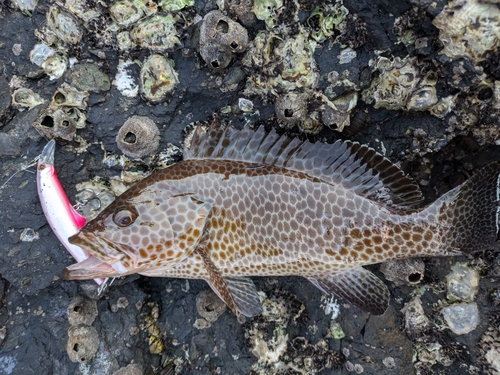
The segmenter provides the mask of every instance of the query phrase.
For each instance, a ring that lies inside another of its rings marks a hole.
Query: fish
[[[78,246],[72,244],[68,241],[69,237],[77,233],[85,224],[87,219],[78,212],[70,202],[58,178],[54,164],[54,157],[56,144],[54,140],[50,140],[44,148],[40,157],[38,160],[36,177],[38,194],[45,217],[51,228],[58,239],[78,263],[89,258],[90,254]],[[94,279],[97,284],[101,285],[105,282],[105,278],[96,277]]]
[[[500,162],[494,162],[479,170],[474,176],[425,207],[420,207],[423,197],[420,187],[392,162],[369,147],[355,142],[339,140],[332,144],[305,141],[280,135],[274,130],[226,127],[212,126],[207,129],[196,128],[190,148],[185,150],[183,161],[156,172],[132,186],[78,232],[69,238],[69,242],[84,249],[101,262],[84,261],[67,267],[63,272],[64,278],[71,280],[139,274],[151,277],[204,279],[233,312],[251,317],[262,312],[260,299],[251,276],[302,276],[323,292],[341,297],[362,310],[375,315],[382,315],[389,305],[390,293],[384,282],[364,266],[392,260],[416,257],[458,255],[496,248],[499,230],[500,194]]]

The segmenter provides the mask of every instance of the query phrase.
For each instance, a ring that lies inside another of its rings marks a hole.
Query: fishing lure
[[[59,240],[77,262],[82,262],[90,257],[89,253],[78,246],[71,244],[67,238],[77,233],[86,224],[86,218],[76,211],[70,202],[57,176],[54,164],[55,141],[51,140],[44,148],[38,161],[37,170],[37,185],[38,193],[42,208],[48,223]],[[100,285],[104,284],[105,278],[98,277],[93,279]]]

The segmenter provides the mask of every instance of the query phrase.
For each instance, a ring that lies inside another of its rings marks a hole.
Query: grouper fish
[[[369,147],[348,141],[338,141],[332,144],[312,143],[278,135],[274,130],[268,133],[260,126],[255,132],[248,127],[238,130],[230,126],[225,129],[214,126],[207,129],[196,128],[189,150],[184,150],[184,160],[149,176],[126,191],[77,233],[69,238],[69,242],[82,248],[93,256],[64,270],[65,279],[73,280],[114,277],[138,273],[144,276],[204,279],[221,299],[235,312],[250,317],[261,312],[260,299],[250,276],[303,276],[322,291],[342,297],[361,309],[376,315],[383,314],[388,306],[390,295],[385,283],[363,266],[395,259],[414,257],[455,255],[496,248],[499,229],[500,163],[495,162],[483,168],[471,178],[424,208],[415,208],[422,200],[422,194],[417,184],[392,163]]]

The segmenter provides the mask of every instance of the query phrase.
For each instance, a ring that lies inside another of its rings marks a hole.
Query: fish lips
[[[96,278],[107,277],[117,277],[121,274],[115,270],[109,263],[103,262],[95,257],[91,256],[83,261],[66,267],[63,271],[63,278],[66,280],[84,280]]]

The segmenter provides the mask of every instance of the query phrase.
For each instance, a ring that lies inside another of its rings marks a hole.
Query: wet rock
[[[97,352],[99,345],[99,339],[97,331],[93,326],[79,325],[77,326],[71,326],[68,331],[68,335],[67,352],[69,357],[72,362],[88,363],[94,356]]]
[[[457,263],[452,268],[451,273],[446,276],[447,282],[447,288],[448,292],[447,297],[451,302],[459,300],[467,302],[472,302],[474,299],[479,287],[479,272],[475,269],[469,267],[463,263]]]
[[[133,116],[127,120],[120,129],[116,138],[116,141],[121,151],[126,155],[133,158],[140,158],[153,153],[158,149],[160,137],[158,128],[154,122],[148,118],[143,116]]]
[[[22,146],[27,144],[30,139],[39,140],[40,136],[37,132],[33,130],[31,124],[35,121],[42,111],[42,107],[36,107],[19,114],[9,123],[13,127],[7,132],[0,132],[0,156],[6,156],[8,155],[13,156],[22,154],[25,148]]]
[[[424,262],[418,258],[407,258],[409,259],[392,260],[382,263],[379,270],[383,273],[387,280],[394,282],[395,285],[414,285],[419,283],[423,279],[425,266]]]
[[[80,296],[77,296],[71,300],[67,310],[68,312],[68,321],[71,326],[86,325],[91,325],[94,321],[98,314],[97,308],[97,304],[95,300],[86,299]]]
[[[136,363],[132,363],[124,367],[123,367],[113,373],[112,375],[142,375],[144,374],[142,365]]]
[[[106,74],[102,72],[96,64],[82,64],[74,67],[72,72],[71,79],[73,84],[80,90],[94,92],[98,92],[107,91],[110,89],[111,85],[109,78]]]
[[[472,331],[476,328],[479,323],[479,313],[478,308],[476,303],[460,303],[445,307],[442,309],[442,313],[445,320],[448,326],[455,334],[460,335],[466,334]]]
[[[226,309],[226,305],[210,288],[199,293],[196,298],[196,305],[198,313],[203,317],[210,323],[214,322],[224,313]]]
[[[0,76],[0,119],[2,119],[5,115],[10,105],[11,99],[9,84],[5,76],[1,75],[3,76]]]

